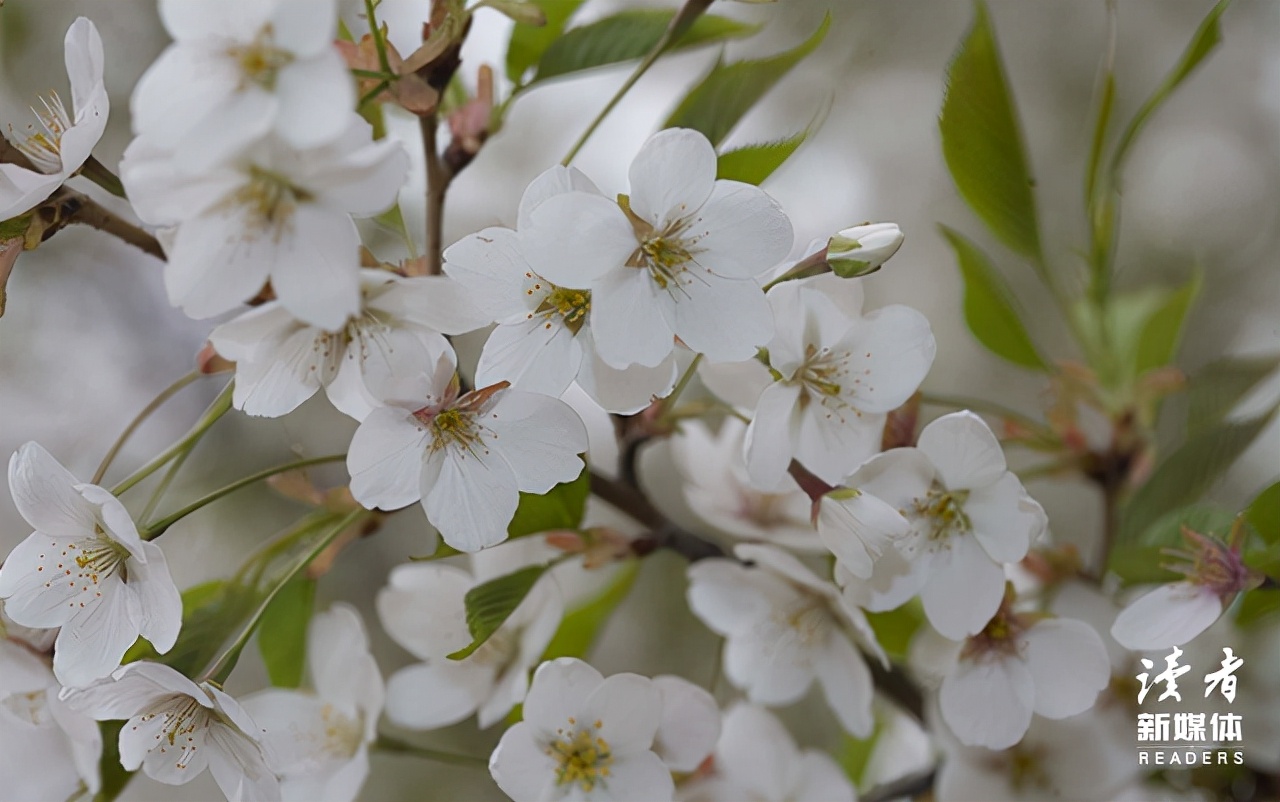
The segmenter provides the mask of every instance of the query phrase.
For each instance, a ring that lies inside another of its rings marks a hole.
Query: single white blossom
[[[757,187],[731,181],[716,181],[716,153],[704,135],[688,129],[668,129],[650,137],[630,167],[630,195],[620,204],[592,192],[574,191],[551,196],[532,209],[527,230],[521,230],[523,248],[542,276],[559,286],[591,291],[592,330],[596,351],[605,363],[621,369],[633,364],[658,366],[674,351],[674,337],[714,362],[748,359],[773,334],[773,320],[755,279],[780,261],[790,249],[793,236],[790,222],[772,199]]]
[[[0,597],[6,599],[5,613],[19,624],[36,628],[59,627],[52,669],[63,685],[82,685],[110,674],[141,634],[161,654],[174,645],[181,625],[182,603],[159,545],[141,540],[133,522],[123,505],[104,488],[80,482],[37,443],[27,443],[14,454],[9,463],[9,484],[18,512],[36,530],[12,550],[0,568]]]
[[[836,297],[822,289],[830,282],[853,283],[829,276],[781,283],[770,290],[767,298],[780,327],[768,346],[768,362],[776,379],[759,396],[747,435],[746,454],[751,477],[763,486],[777,486],[793,458],[828,484],[836,484],[879,450],[887,413],[905,403],[920,385],[933,362],[936,346],[928,321],[916,310],[903,306],[889,306],[861,315],[861,289],[841,286]]]
[[[251,695],[242,700],[243,709],[264,731],[262,738],[274,758],[272,767],[280,775],[282,799],[300,802],[349,802],[355,799],[369,772],[368,749],[377,736],[377,723],[384,704],[384,686],[359,614],[351,606],[340,603],[313,617],[308,629],[307,652],[314,693],[272,688]]]
[[[584,468],[579,454],[587,449],[587,431],[573,409],[560,400],[507,387],[504,383],[460,395],[452,362],[443,358],[432,375],[425,375],[419,401],[376,408],[363,421],[353,437],[347,459],[353,497],[366,507],[393,511],[420,500],[429,520],[449,545],[464,551],[477,551],[505,540],[519,501],[519,492],[544,494],[557,484],[575,479]]]
[[[373,409],[396,397],[405,378],[434,368],[442,358],[453,360],[452,348],[442,334],[457,334],[485,324],[463,289],[446,277],[401,277],[386,270],[366,269],[360,272],[361,310],[338,329],[330,331],[298,320],[278,301],[261,305],[214,329],[209,338],[219,354],[237,363],[233,405],[251,415],[275,417],[289,413],[323,387],[335,408],[360,421]]]
[[[81,689],[64,688],[60,696],[72,707],[98,720],[127,720],[119,735],[120,764],[128,771],[142,770],[145,775],[167,785],[184,785],[208,768],[229,802],[267,802],[281,799],[280,786],[260,741],[260,729],[236,700],[206,681],[198,685],[168,666],[146,661],[123,665],[110,678]]]
[[[671,801],[675,789],[669,769],[653,750],[663,713],[662,694],[650,679],[634,674],[619,674],[606,678],[586,663],[572,658],[560,658],[540,665],[523,706],[523,720],[505,732],[490,759],[490,771],[497,784],[514,802],[555,802],[559,800],[591,800],[595,802]]]
[[[131,105],[134,130],[197,169],[204,169],[233,157],[256,140],[273,133],[294,148],[314,147],[340,138],[355,104],[354,85],[345,63],[333,45],[337,32],[337,0],[160,0],[159,9],[162,22],[174,41],[137,81]]]
[[[19,216],[47,198],[84,165],[105,130],[109,112],[109,99],[104,86],[104,57],[102,41],[94,24],[84,17],[78,17],[68,30],[64,40],[66,69],[71,88],[73,112],[68,112],[62,99],[54,92],[39,101],[43,110],[32,109],[39,124],[39,130],[30,125],[26,133],[16,131],[10,126],[10,138],[18,149],[30,160],[36,172],[8,162],[0,164],[0,221]]]
[[[484,579],[455,566],[432,563],[414,563],[397,566],[376,599],[379,615],[389,636],[421,661],[392,674],[388,684],[388,717],[396,724],[413,729],[432,729],[447,726],[477,714],[479,726],[486,729],[503,718],[524,699],[529,686],[529,674],[544,653],[563,617],[563,603],[554,581],[539,581],[506,621],[474,653],[461,660],[451,660],[446,656],[467,646],[473,639],[466,624],[465,593]]]
[[[873,724],[871,705],[873,694],[871,674],[854,640],[883,663],[886,659],[861,610],[847,603],[834,586],[819,579],[794,557],[770,545],[739,544],[733,553],[751,566],[723,558],[698,561],[689,568],[688,601],[693,612],[711,629],[726,638],[722,665],[726,678],[736,687],[742,688],[753,703],[774,706],[797,702],[816,679],[839,723],[849,732],[862,738],[870,734]]]
[[[410,163],[402,144],[391,139],[373,141],[368,123],[350,114],[340,137],[331,143],[300,151],[273,137],[259,142],[228,163],[193,173],[180,157],[149,137],[139,137],[130,145],[121,164],[121,176],[139,217],[150,224],[177,227],[166,250],[165,283],[170,301],[197,319],[222,314],[258,295],[268,280],[281,305],[301,321],[335,332],[360,312],[360,239],[352,216],[369,217],[393,205]]]

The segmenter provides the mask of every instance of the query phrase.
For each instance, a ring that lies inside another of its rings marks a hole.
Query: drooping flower
[[[377,598],[378,612],[388,635],[422,661],[394,673],[388,682],[388,717],[397,724],[414,729],[433,729],[456,723],[475,714],[482,729],[497,722],[526,697],[531,669],[537,664],[563,618],[563,604],[554,582],[539,581],[498,630],[477,650],[463,660],[450,660],[446,656],[467,646],[473,640],[466,623],[464,598],[467,591],[483,580],[455,566],[432,563],[415,563],[396,566]]]
[[[838,571],[837,580],[859,593],[868,592],[867,610],[892,610],[919,592],[929,621],[943,635],[955,641],[980,632],[999,608],[1005,587],[1004,563],[1018,562],[1026,555],[1030,544],[1048,525],[1042,507],[1029,497],[1018,478],[1008,470],[998,440],[982,420],[969,411],[945,415],[924,427],[916,448],[898,448],[873,457],[844,483],[888,503],[910,522],[912,530],[878,558],[865,585]]]
[[[98,720],[127,720],[120,733],[119,750],[121,764],[128,772],[140,769],[150,778],[169,785],[187,784],[207,767],[229,802],[267,802],[281,799],[280,786],[258,737],[260,729],[236,700],[208,682],[197,684],[166,665],[144,661],[124,665],[109,678],[82,689],[63,688],[61,696],[70,706]]]
[[[72,112],[68,112],[64,102],[55,92],[40,100],[41,110],[33,109],[40,129],[29,125],[27,133],[10,130],[10,138],[18,149],[30,160],[36,171],[9,163],[0,164],[0,221],[19,216],[44,200],[84,165],[105,130],[109,112],[109,99],[104,86],[104,58],[102,42],[95,26],[90,20],[80,16],[69,28],[65,37],[65,63],[72,94]]]
[[[393,204],[410,162],[401,144],[391,139],[373,141],[369,125],[354,115],[348,115],[341,136],[331,143],[300,151],[273,137],[259,142],[229,162],[195,174],[185,170],[181,158],[148,137],[139,137],[130,145],[121,164],[121,176],[140,219],[157,226],[175,226],[164,275],[170,301],[197,319],[224,313],[259,294],[268,280],[281,305],[301,321],[335,332],[360,311],[359,236],[352,216],[369,217]]]
[[[523,706],[523,720],[505,732],[490,759],[490,771],[497,784],[514,802],[556,802],[560,800],[592,800],[596,802],[671,801],[675,789],[669,769],[653,750],[663,713],[662,694],[650,679],[634,674],[619,674],[606,678],[586,663],[572,658],[562,658],[541,664],[537,671]]]
[[[871,704],[873,695],[871,673],[854,643],[855,639],[877,659],[886,660],[861,610],[848,604],[834,586],[819,579],[794,557],[769,545],[739,544],[733,553],[750,566],[726,559],[705,559],[690,566],[688,600],[692,611],[711,629],[726,638],[722,667],[729,682],[745,691],[753,703],[772,706],[794,703],[817,681],[840,724],[850,733],[865,738],[872,730]]]
[[[420,500],[429,520],[449,545],[464,551],[476,551],[503,541],[518,504],[520,492],[543,494],[559,483],[577,478],[584,466],[578,455],[588,447],[586,429],[572,408],[558,399],[510,388],[503,383],[461,395],[451,361],[442,359],[432,375],[423,375],[423,388],[414,403],[399,402],[371,411],[354,435],[347,458],[353,497],[366,507],[393,511]]]
[[[159,11],[166,30],[175,40],[139,79],[131,101],[134,133],[147,137],[198,171],[232,158],[256,140],[273,133],[295,148],[311,148],[340,138],[355,105],[354,86],[345,63],[333,45],[337,30],[337,0],[160,0]]]
[[[768,300],[780,328],[768,345],[768,363],[776,379],[759,396],[747,435],[746,454],[751,477],[763,486],[777,486],[793,458],[828,484],[836,485],[879,449],[887,413],[906,402],[921,384],[933,361],[936,346],[928,321],[916,310],[903,306],[890,306],[862,315],[860,290],[840,286],[840,303],[823,289],[827,282],[810,279],[784,282],[769,290]],[[851,283],[828,276],[821,279]]]
[[[617,203],[592,192],[572,191],[547,198],[531,211],[528,229],[521,227],[522,247],[541,275],[558,286],[591,291],[592,330],[596,351],[604,362],[618,368],[659,365],[674,351],[674,337],[714,362],[747,359],[773,335],[772,318],[755,279],[778,263],[792,246],[792,225],[773,200],[757,187],[731,181],[717,181],[715,150],[702,134],[686,129],[668,129],[650,137],[630,167],[631,194]]]
[[[244,710],[264,731],[262,739],[273,756],[273,768],[280,774],[283,800],[345,802],[355,799],[369,772],[368,749],[377,735],[377,722],[384,706],[384,681],[369,650],[368,638],[358,612],[347,604],[336,604],[327,611],[316,615],[308,627],[307,652],[314,693],[273,688],[247,696],[242,703]]]
[[[124,506],[104,488],[80,482],[37,443],[26,443],[9,460],[9,483],[18,512],[36,530],[15,548],[0,567],[0,597],[6,598],[5,613],[19,624],[36,628],[62,627],[57,637],[53,668],[62,685],[82,685],[110,674],[140,635],[148,639],[159,653],[165,653],[174,645],[181,625],[182,603],[159,545],[142,540]]]
[[[402,277],[385,270],[364,269],[360,274],[361,310],[337,330],[327,330],[299,321],[278,301],[261,305],[214,329],[209,338],[219,354],[237,363],[233,405],[249,414],[271,417],[287,414],[323,387],[336,408],[359,421],[376,407],[396,397],[404,378],[434,368],[441,358],[453,359],[452,348],[442,334],[455,334],[477,328],[486,322],[462,289],[446,277]]]
[[[875,561],[887,550],[910,533],[912,527],[905,517],[884,501],[854,488],[839,488],[824,495],[820,500],[817,521],[817,531],[823,545],[835,555],[840,565],[856,578],[867,579],[872,575]]]
[[[630,415],[670,392],[677,374],[673,353],[653,367],[635,365],[625,368],[612,367],[598,356],[591,331],[593,319],[591,290],[557,286],[542,275],[547,268],[530,260],[519,230],[528,230],[533,211],[547,199],[570,192],[582,192],[603,198],[588,178],[576,169],[554,166],[529,184],[520,204],[517,231],[497,227],[487,228],[456,243],[445,251],[445,272],[471,290],[485,305],[497,325],[484,346],[476,372],[476,382],[482,386],[502,381],[530,391],[559,397],[575,380],[608,411]]]

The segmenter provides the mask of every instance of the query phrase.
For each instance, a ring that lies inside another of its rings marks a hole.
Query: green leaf
[[[682,100],[664,124],[662,128],[683,127],[701,131],[715,146],[719,145],[738,122],[777,82],[821,44],[830,26],[830,13],[814,33],[794,49],[764,59],[739,61],[731,64],[719,62]]]
[[[1202,278],[1198,271],[1184,287],[1167,295],[1163,301],[1146,320],[1137,339],[1133,363],[1133,375],[1140,375],[1149,370],[1171,364],[1180,344],[1187,315],[1201,288]]]
[[[559,484],[543,495],[521,493],[518,508],[508,528],[509,539],[560,529],[576,530],[581,523],[590,489],[589,471],[585,469],[574,481]]]
[[[546,22],[542,27],[524,26],[515,26],[509,41],[506,59],[506,70],[509,80],[520,86],[525,73],[537,64],[545,52],[560,36],[569,20],[585,0],[532,0],[545,14]]]
[[[1214,536],[1222,540],[1229,533],[1236,517],[1233,512],[1219,505],[1208,503],[1196,503],[1169,512],[1159,518],[1140,535],[1139,542],[1144,545],[1165,548],[1183,546],[1182,528],[1185,527],[1197,533]]]
[[[1132,497],[1124,509],[1120,535],[1123,542],[1131,542],[1169,511],[1197,500],[1248,447],[1272,419],[1274,411],[1247,421],[1223,423],[1192,437],[1158,466],[1150,478]]]
[[[1108,570],[1120,577],[1124,585],[1151,584],[1162,584],[1179,579],[1180,576],[1160,566],[1165,559],[1161,549],[1164,547],[1129,545],[1120,544],[1113,548],[1108,561]]]
[[[1045,371],[1050,369],[1033,343],[1014,306],[1013,297],[1007,285],[978,246],[959,233],[945,226],[939,227],[955,252],[965,285],[963,305],[966,323],[973,334],[991,352],[1019,366]]]
[[[859,739],[847,734],[843,734],[841,743],[835,755],[836,761],[855,787],[861,786],[864,775],[880,736],[884,729],[884,724],[878,716],[874,720],[873,731],[866,739]]]
[[[630,561],[622,566],[603,591],[593,598],[567,614],[544,652],[543,661],[559,657],[574,657],[585,659],[599,632],[621,602],[625,599],[634,583],[639,570],[639,561]]]
[[[1251,503],[1245,513],[1247,521],[1267,544],[1280,543],[1280,482],[1276,482],[1260,493]]]
[[[315,580],[304,577],[292,580],[285,584],[264,610],[257,631],[257,644],[273,686],[296,689],[302,682],[306,660],[308,626],[313,613],[316,584]]]
[[[93,797],[93,802],[110,802],[121,794],[136,772],[124,769],[120,759],[119,746],[119,735],[126,721],[103,721],[98,723],[102,741],[102,753],[99,761],[100,781],[99,791]]]
[[[875,634],[877,640],[890,658],[900,661],[906,661],[910,642],[924,621],[923,609],[917,599],[897,608],[884,612],[866,612],[867,620]]]
[[[1211,363],[1193,377],[1190,383],[1188,420],[1187,427],[1189,437],[1217,424],[1229,414],[1250,391],[1280,366],[1280,355],[1246,357],[1230,357]]]
[[[809,133],[807,129],[792,136],[772,142],[745,146],[721,153],[717,159],[717,179],[738,181],[759,186],[792,155],[806,139]]]
[[[533,565],[476,586],[469,590],[464,597],[467,625],[473,640],[471,644],[446,656],[452,660],[461,660],[475,652],[506,621],[528,594],[538,580],[548,569],[550,565]]]
[[[571,29],[549,46],[538,62],[536,74],[530,84],[586,70],[642,58],[657,46],[675,15],[675,10],[632,10],[621,12],[587,25]],[[719,16],[703,15],[672,45],[672,49],[680,49],[753,35],[760,27]]]
[[[1244,558],[1244,562],[1248,567],[1261,572],[1273,580],[1280,581],[1280,543],[1273,543],[1266,549],[1249,552]]]
[[[947,86],[939,122],[945,160],[962,197],[1003,243],[1018,253],[1038,261],[1041,250],[1032,180],[1013,100],[1000,58],[995,36],[985,4],[977,2],[974,24],[952,60],[947,75]]]
[[[252,607],[253,595],[247,588],[218,579],[193,586],[182,592],[183,622],[177,642],[169,652],[161,657],[145,639],[139,639],[125,654],[122,663],[144,660],[160,661],[186,674],[198,671],[217,655],[217,651]]]
[[[1258,622],[1271,618],[1280,612],[1280,590],[1272,589],[1255,589],[1244,594],[1237,609],[1235,620],[1237,625],[1241,627],[1248,627]]]

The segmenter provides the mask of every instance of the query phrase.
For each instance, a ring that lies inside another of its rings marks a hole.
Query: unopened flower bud
[[[827,261],[834,273],[843,278],[857,277],[875,272],[898,251],[905,237],[896,223],[878,223],[861,225],[843,230],[828,241]]]

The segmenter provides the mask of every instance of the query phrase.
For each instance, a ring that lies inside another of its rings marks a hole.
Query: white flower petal
[[[392,675],[387,686],[387,715],[395,724],[412,729],[427,730],[448,726],[464,720],[474,714],[493,686],[494,672],[492,667],[443,659],[429,664],[419,664],[408,666]]]
[[[299,171],[312,173],[307,180],[309,185],[314,185],[326,205],[358,217],[369,217],[384,211],[395,204],[398,193],[406,178],[409,167],[408,156],[402,144],[393,136],[374,142],[369,124],[357,116],[351,115],[349,126],[335,147],[320,150],[296,166]],[[312,154],[301,152],[289,155],[301,159]]]
[[[60,174],[46,175],[11,164],[0,164],[0,219],[6,220],[17,217],[30,210],[47,198],[63,183],[66,177]]]
[[[100,598],[78,610],[62,628],[56,641],[53,668],[60,683],[69,686],[83,686],[112,673],[118,667],[125,653],[136,641],[139,634],[138,619],[141,615],[137,597],[120,587],[104,589]]]
[[[370,653],[369,640],[359,613],[347,603],[335,603],[328,610],[313,617],[308,629],[307,658],[315,690],[322,698],[346,711],[358,710],[374,719],[381,709],[383,700],[382,677]]]
[[[170,302],[180,307],[190,316],[201,319],[227,312],[257,294],[265,284],[275,260],[275,246],[269,237],[245,237],[243,232],[252,231],[252,224],[243,212],[228,212],[219,208],[184,222],[177,229],[164,273],[165,283]]]
[[[523,711],[524,721],[542,735],[554,736],[556,729],[563,726],[562,719],[580,709],[584,700],[604,682],[604,677],[595,669],[583,661],[573,658],[558,658],[541,664],[535,673],[531,689],[524,702]]]
[[[739,702],[725,713],[722,728],[722,733],[715,755],[716,765],[733,783],[768,800],[782,800],[788,798],[800,755],[790,735],[780,721],[767,711],[755,706]]]
[[[837,485],[860,465],[878,452],[882,441],[886,418],[885,414],[865,413],[853,408],[829,408],[821,403],[819,398],[810,393],[808,406],[797,415],[799,422],[794,456],[809,470],[828,484]]]
[[[45,628],[61,626],[74,614],[76,598],[85,590],[77,585],[78,574],[57,570],[56,556],[46,559],[47,555],[57,555],[68,549],[70,541],[53,539],[35,531],[9,553],[0,569],[0,596],[6,599],[4,610],[7,616],[15,622],[30,627]]]
[[[522,250],[535,273],[558,285],[582,289],[611,272],[619,269],[639,246],[631,225],[616,203],[598,195],[581,192],[570,192],[549,197],[529,214],[530,225],[520,231]]]
[[[689,582],[687,596],[690,609],[711,629],[722,636],[733,636],[749,632],[759,621],[766,620],[771,612],[770,601],[753,586],[750,570],[734,561],[722,559],[708,559],[692,563],[688,570]]]
[[[530,217],[533,210],[545,200],[553,196],[573,191],[579,191],[600,195],[600,191],[586,175],[576,168],[555,165],[542,173],[529,184],[522,196],[519,206],[517,228],[523,230],[531,224]]]
[[[834,632],[828,639],[827,647],[815,665],[816,674],[829,706],[844,729],[855,737],[863,738],[870,737],[874,724],[871,705],[874,696],[874,691],[870,672],[864,660],[846,637]]]
[[[282,305],[301,320],[331,331],[341,328],[360,308],[358,256],[359,238],[354,223],[346,215],[308,203],[301,203],[294,211],[291,228],[277,239],[277,249],[271,270],[272,285]]]
[[[939,479],[948,490],[962,490],[979,488],[994,483],[1005,473],[1007,466],[1000,444],[985,422],[971,411],[960,411],[940,417],[924,428],[918,439],[918,446],[936,467]]]
[[[226,726],[210,726],[206,741],[208,765],[211,775],[228,800],[242,800],[246,802],[269,802],[281,798],[278,780],[268,763],[259,744],[243,733]]]
[[[653,677],[653,685],[660,693],[662,700],[662,717],[652,748],[672,772],[693,772],[715,748],[721,732],[721,718],[718,704],[706,690],[682,678],[670,675]]]
[[[59,696],[74,709],[99,720],[112,720],[132,718],[140,711],[153,707],[174,696],[190,696],[206,708],[211,706],[207,696],[195,683],[168,666],[147,661],[128,663],[113,673],[111,680],[103,680],[84,688],[64,688]]]
[[[338,14],[338,0],[275,0],[270,4],[272,8],[270,21],[274,43],[298,56],[308,56],[327,51],[337,36],[336,21]],[[321,83],[309,88],[313,91],[321,87],[329,92],[333,88]]]
[[[517,476],[506,460],[494,452],[486,454],[464,452],[455,447],[446,447],[438,474],[430,487],[422,486],[423,506],[429,521],[449,545],[462,551],[473,552],[506,540],[508,527],[517,509],[519,496]],[[431,479],[424,470],[423,480]]]
[[[278,70],[275,89],[279,102],[274,131],[292,146],[302,148],[317,146],[337,138],[349,122],[352,109],[355,105],[355,91],[349,70],[337,52],[329,50],[314,57],[296,60]],[[327,16],[321,11],[295,2],[309,17],[323,22]]]
[[[1111,629],[1111,636],[1124,647],[1134,650],[1164,650],[1187,643],[1205,630],[1220,617],[1223,611],[1221,600],[1210,588],[1185,582],[1176,582],[1161,586],[1134,601],[1119,613]]]
[[[1048,718],[1059,719],[1080,713],[1092,707],[1098,693],[1107,687],[1111,678],[1111,668],[1105,647],[1100,637],[1088,624],[1070,619],[1057,618],[1040,621],[1024,635],[1027,665],[1035,684],[1034,710],[1037,714]]]
[[[623,268],[601,278],[592,288],[592,308],[588,318],[597,354],[606,363],[619,369],[634,364],[655,366],[663,362],[675,348],[671,329],[663,315],[662,300],[657,296],[660,292],[645,270]]]
[[[327,753],[326,730],[332,726],[334,711],[327,701],[312,694],[277,688],[269,688],[245,697],[242,701],[243,709],[264,732],[262,740],[270,748],[276,773],[287,775],[305,772],[325,773],[337,756]]]
[[[30,525],[44,534],[56,537],[81,537],[92,533],[96,522],[93,507],[74,489],[80,482],[37,442],[27,442],[11,457],[9,465],[9,486],[17,510]]]
[[[381,291],[371,297],[368,304],[370,308],[387,313],[395,318],[445,334],[458,334],[478,329],[492,322],[491,305],[499,299],[484,297],[485,311],[479,308],[480,299],[461,282],[447,276],[419,276],[392,281]]]
[[[930,623],[943,635],[953,640],[961,640],[982,630],[997,610],[1004,593],[1005,577],[1002,568],[991,560],[976,539],[966,534],[952,536],[944,549],[935,555],[928,581],[920,591],[925,611]]]
[[[626,415],[635,414],[648,407],[655,398],[662,398],[670,393],[677,379],[678,367],[674,353],[655,367],[635,365],[622,369],[611,367],[600,358],[592,345],[584,349],[583,358],[578,368],[577,383],[608,412]],[[576,338],[584,343],[591,342],[589,334],[585,330]]]
[[[679,287],[665,290],[659,297],[664,318],[673,332],[693,351],[704,354],[708,360],[715,362],[733,362],[749,359],[774,336],[774,323],[772,311],[758,285],[754,281],[723,278],[691,264],[687,272],[679,277]]]
[[[631,164],[629,174],[631,207],[636,214],[659,229],[663,223],[688,217],[698,211],[711,195],[716,182],[716,155],[713,146],[702,133],[689,129],[668,129],[659,132],[648,139]]]
[[[663,705],[661,693],[649,678],[631,673],[620,673],[608,677],[586,697],[582,708],[585,721],[602,723],[597,731],[600,737],[609,743],[611,749],[619,754],[650,750],[661,722]]]
[[[490,758],[489,769],[494,780],[501,790],[515,802],[542,802],[555,798],[555,773],[558,763],[548,754],[544,745],[535,740],[535,728],[526,720],[510,728],[505,732]]]
[[[794,236],[790,221],[775,201],[758,187],[738,182],[718,180],[709,198],[684,236],[697,239],[694,257],[698,265],[726,278],[749,279],[757,277],[785,259],[793,244]]]
[[[651,751],[621,755],[611,764],[608,782],[599,798],[611,802],[631,802],[636,799],[656,802],[671,802],[675,792],[674,782],[670,772],[660,758]]]
[[[423,425],[408,411],[397,407],[388,407],[372,411],[354,434],[348,453],[347,466],[351,476],[351,493],[365,507],[391,510],[407,506],[420,498],[420,477],[426,445],[430,436]]]
[[[486,342],[476,369],[476,386],[488,386],[504,380],[529,392],[558,397],[564,392],[577,374],[582,360],[582,350],[575,335],[560,321],[534,316],[520,322],[496,326]]]
[[[397,566],[390,574],[387,585],[379,592],[376,603],[382,625],[392,639],[421,660],[437,660],[468,645],[472,640],[465,621],[464,595],[477,583],[471,575],[458,567],[434,563],[410,563]],[[433,611],[431,616],[421,616],[420,611],[427,609]]]
[[[182,599],[169,571],[164,553],[156,543],[145,542],[141,545],[146,558],[145,563],[134,560],[130,560],[128,585],[136,590],[140,607],[139,634],[148,640],[159,654],[167,653],[176,641],[182,624]]]
[[[1021,740],[1031,722],[1035,691],[1030,671],[1020,659],[961,660],[943,681],[939,696],[940,710],[947,725],[962,743],[992,749],[1006,749]]]
[[[322,385],[333,378],[333,372],[343,355],[330,353],[339,346],[317,329],[310,327],[299,327],[274,344],[274,351],[236,361],[236,381],[233,391],[233,405],[248,415],[266,417],[280,417],[291,412],[315,394]]]
[[[791,384],[774,383],[761,392],[751,423],[746,432],[744,449],[748,472],[752,481],[761,487],[774,488],[782,483],[795,451],[795,440],[799,426],[801,388]]]
[[[278,110],[279,100],[277,96],[254,83],[241,81],[231,92],[224,95],[209,107],[198,111],[200,123],[186,126],[179,137],[173,142],[174,158],[194,172],[204,171],[226,162],[243,153],[269,132]],[[150,133],[150,129],[139,127],[140,131]],[[203,77],[190,83],[198,83]]]
[[[1046,519],[1042,507],[1027,495],[1021,483],[1013,473],[1006,472],[992,484],[974,488],[964,503],[964,512],[970,521],[973,534],[995,562],[1017,563],[1025,557],[1031,542],[1044,530]]]
[[[833,759],[824,753],[814,750],[806,750],[800,759],[797,773],[798,780],[790,798],[796,802],[856,802],[857,794],[845,773]]]
[[[484,421],[497,436],[496,445],[514,474],[517,486],[523,492],[541,494],[550,491],[556,484],[576,479],[584,467],[578,454],[587,450],[587,432],[581,420],[570,406],[556,398],[508,388],[503,393]]]
[[[131,97],[130,112],[134,133],[152,139],[165,149],[172,149],[184,134],[196,127],[204,125],[211,110],[222,108],[228,99],[237,91],[240,78],[234,59],[214,48],[201,45],[187,46],[175,44],[163,51],[138,79]],[[271,126],[270,116],[249,126],[264,134]]]
[[[892,548],[893,541],[905,536],[910,530],[910,524],[893,507],[872,495],[860,492],[854,497],[835,499],[829,495],[821,499],[816,530],[823,543],[854,576],[865,579],[872,575],[874,563],[886,549]]]
[[[521,240],[514,230],[498,227],[491,227],[463,238],[447,248],[444,253],[444,272],[476,300],[488,314],[486,322],[498,322],[522,318],[534,310],[538,304],[532,302],[538,295],[526,293],[526,281],[534,275],[521,247]]]
[[[847,340],[852,355],[847,363],[850,375],[858,377],[858,381],[846,388],[853,405],[865,412],[886,413],[904,404],[919,387],[932,365],[936,354],[936,343],[928,321],[921,313],[910,307],[895,305],[875,310],[854,324]]]

